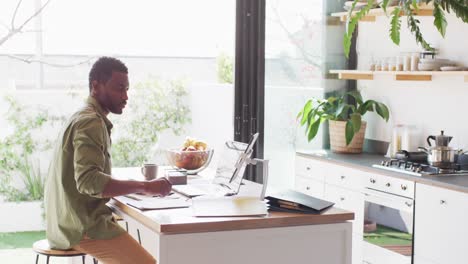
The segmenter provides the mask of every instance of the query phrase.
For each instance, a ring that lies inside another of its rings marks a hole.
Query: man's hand
[[[158,195],[163,197],[168,195],[171,191],[172,188],[172,184],[165,178],[159,178],[157,179],[145,182],[144,191],[145,194],[152,195]]]

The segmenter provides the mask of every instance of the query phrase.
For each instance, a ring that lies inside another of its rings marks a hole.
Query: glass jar
[[[375,67],[376,69],[376,64],[374,59],[373,56],[371,56],[369,65],[369,69],[370,71],[374,71],[376,70]]]
[[[397,69],[397,64],[395,58],[392,58],[388,59],[388,67],[389,69],[387,70],[392,71],[396,71]]]
[[[419,53],[413,53],[411,56],[411,71],[418,71],[419,55]]]
[[[403,55],[404,60],[403,61],[403,71],[410,71],[411,69],[411,57],[410,53],[407,53]]]
[[[377,60],[379,61],[376,61],[375,66],[375,71],[382,71],[382,65],[381,60]]]
[[[402,142],[405,130],[406,130],[404,125],[400,124],[396,124],[393,128],[392,134],[391,149],[391,157],[395,157],[396,153],[401,150],[402,150]]]
[[[396,56],[396,71],[403,71],[403,67],[404,57],[402,56]]]
[[[389,71],[389,64],[387,59],[382,59],[381,64],[382,71]]]

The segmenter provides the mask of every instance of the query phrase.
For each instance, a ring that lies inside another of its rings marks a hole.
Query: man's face
[[[129,87],[128,75],[126,73],[113,71],[111,77],[107,82],[103,83],[104,82],[92,81],[93,85],[92,94],[95,99],[100,103],[104,110],[116,114],[122,114],[124,108],[128,99],[128,94],[127,94]]]

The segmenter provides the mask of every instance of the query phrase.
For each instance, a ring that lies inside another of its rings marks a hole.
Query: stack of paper
[[[257,197],[234,196],[232,197],[224,197],[210,198],[200,197],[192,199],[193,215],[199,217],[223,217],[246,216],[264,216],[268,214],[268,207],[266,203],[262,201]]]
[[[190,207],[191,203],[190,201],[183,197],[177,196],[168,196],[163,198],[157,197],[146,197],[142,195],[130,195],[126,197],[131,199],[125,199],[126,204],[141,210],[151,210],[166,209],[179,208]]]

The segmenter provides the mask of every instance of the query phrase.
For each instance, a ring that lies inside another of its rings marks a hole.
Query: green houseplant
[[[329,121],[331,146],[333,151],[337,152],[352,153],[358,153],[362,152],[362,146],[366,124],[361,117],[368,112],[375,112],[387,122],[389,118],[389,111],[387,106],[383,103],[372,100],[368,100],[364,101],[361,95],[358,91],[353,91],[334,97],[333,96],[326,99],[311,99],[307,101],[303,108],[299,113],[297,117],[300,125],[305,127],[305,131],[309,142],[316,136],[321,123],[325,121]],[[348,103],[347,98],[348,96],[354,99],[355,104]]]
[[[346,57],[348,57],[351,45],[352,36],[360,19],[367,15],[371,9],[379,5],[391,19],[390,21],[391,26],[389,34],[392,41],[398,46],[400,42],[401,14],[406,15],[407,25],[411,32],[415,37],[417,43],[427,50],[434,50],[424,38],[419,27],[420,21],[415,17],[414,13],[419,7],[419,3],[432,4],[433,8],[434,25],[443,37],[445,36],[447,21],[445,17],[445,13],[450,13],[452,10],[459,19],[468,24],[468,0],[399,0],[389,15],[387,7],[395,0],[382,0],[384,1],[370,0],[365,1],[359,0],[355,0],[349,11],[348,19],[346,25],[346,30],[344,38],[344,50]],[[364,6],[352,16],[352,14],[355,9],[357,2],[367,2],[367,5]]]

